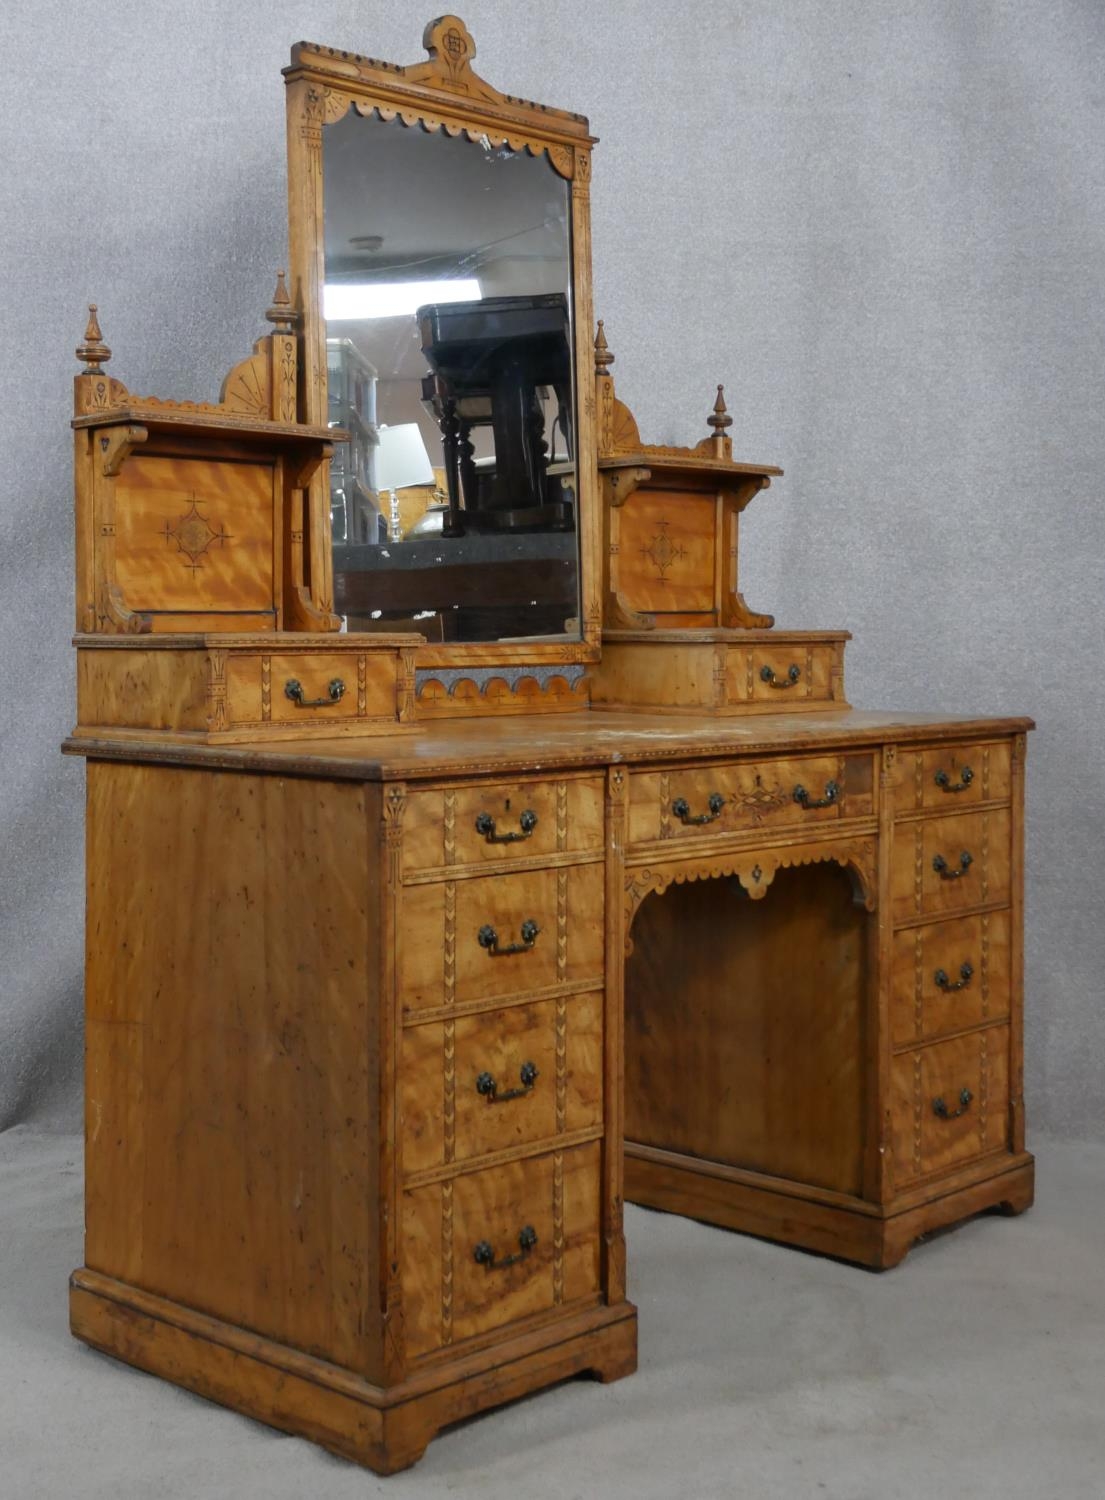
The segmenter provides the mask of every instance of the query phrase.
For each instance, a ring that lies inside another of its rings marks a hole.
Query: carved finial
[[[292,307],[290,297],[287,289],[284,270],[278,270],[272,305],[267,310],[265,315],[267,320],[275,326],[277,333],[290,334],[297,320],[297,315]]]
[[[717,395],[712,414],[707,419],[715,438],[722,438],[726,431],[733,423],[732,417],[728,414],[724,398],[724,387],[720,383],[717,388]]]
[[[83,373],[98,374],[100,366],[106,363],[111,357],[111,351],[104,343],[97,315],[97,306],[90,303],[88,320],[83,343],[76,349],[76,357],[84,363]]]
[[[595,359],[595,375],[604,375],[615,361],[615,356],[609,349],[604,330],[604,321],[600,319],[597,326],[597,332],[594,343]]]

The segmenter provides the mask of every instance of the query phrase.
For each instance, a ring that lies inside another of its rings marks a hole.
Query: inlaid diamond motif
[[[680,544],[673,543],[666,529],[670,523],[666,520],[661,520],[658,524],[660,529],[658,534],[652,537],[648,546],[640,549],[643,555],[651,560],[661,581],[666,581],[667,573],[673,564],[686,556],[686,549]]]
[[[232,536],[217,522],[217,530],[200,512],[196,498],[193,493],[189,510],[172,525],[166,523],[163,534],[167,542],[175,544],[180,552],[187,560],[186,564],[194,575],[203,565],[201,560],[215,542],[223,546]]]

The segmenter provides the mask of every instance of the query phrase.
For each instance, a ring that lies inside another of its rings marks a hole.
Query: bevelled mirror
[[[305,417],[349,434],[337,446],[327,479],[330,537],[311,539],[312,561],[329,549],[333,609],[348,631],[418,630],[443,662],[455,648],[496,645],[496,659],[585,659],[597,643],[592,369],[579,359],[591,336],[588,201],[590,138],[582,118],[502,96],[471,72],[472,40],[456,17],[443,17],[427,29],[430,62],[403,69],[303,44],[294,49],[289,81],[289,164],[293,273],[304,320]]]

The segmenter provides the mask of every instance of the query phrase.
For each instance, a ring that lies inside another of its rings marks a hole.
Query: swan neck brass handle
[[[933,1100],[932,1107],[934,1115],[941,1119],[950,1120],[958,1118],[966,1113],[974,1097],[970,1089],[965,1087],[959,1092],[959,1107],[951,1111],[943,1097],[938,1097]]]
[[[959,857],[959,867],[955,869],[950,869],[944,855],[938,854],[933,858],[932,867],[942,880],[952,880],[961,878],[966,875],[973,861],[973,857],[969,851],[963,851]]]
[[[952,782],[948,772],[942,768],[936,771],[934,778],[934,783],[947,793],[958,793],[967,789],[973,781],[974,774],[970,766],[963,766],[958,782]]]
[[[965,962],[959,967],[960,979],[953,983],[944,969],[936,969],[934,976],[934,981],[937,987],[947,993],[955,992],[965,989],[971,981],[974,972],[973,967],[969,962]]]
[[[305,699],[302,684],[295,678],[286,681],[284,690],[285,696],[301,708],[311,708],[329,706],[340,701],[346,690],[345,682],[339,678],[332,679],[328,686],[328,697],[313,699]]]
[[[760,671],[761,681],[775,689],[784,690],[795,686],[801,678],[801,668],[796,664],[791,664],[787,670],[784,678],[779,678],[772,667],[765,664]]]
[[[803,785],[796,785],[793,791],[793,800],[807,810],[832,806],[837,802],[840,794],[839,784],[834,780],[830,780],[826,783],[824,796],[819,799],[812,799]]]
[[[537,1068],[531,1061],[526,1061],[520,1068],[521,1086],[500,1092],[496,1080],[490,1072],[481,1072],[477,1077],[475,1086],[478,1093],[485,1097],[489,1104],[503,1103],[530,1094],[539,1075]]]
[[[489,814],[481,812],[474,821],[476,830],[489,844],[506,844],[525,840],[530,837],[538,822],[537,814],[530,809],[526,809],[519,816],[519,831],[497,832],[495,819]]]
[[[474,1248],[473,1254],[476,1263],[484,1266],[487,1270],[502,1269],[525,1259],[537,1244],[537,1233],[531,1225],[526,1225],[519,1231],[518,1238],[519,1250],[513,1254],[499,1258],[488,1240],[480,1240]]]
[[[500,946],[497,932],[493,926],[486,924],[480,928],[477,935],[480,946],[484,948],[491,957],[507,956],[532,950],[540,930],[538,924],[531,919],[526,919],[521,925],[520,934],[522,942]]]
[[[709,812],[695,815],[691,814],[688,801],[681,797],[674,800],[672,804],[672,812],[685,826],[704,825],[716,820],[720,816],[725,805],[725,798],[718,791],[710,794],[708,801]]]

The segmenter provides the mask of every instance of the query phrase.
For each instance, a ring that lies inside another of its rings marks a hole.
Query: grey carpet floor
[[[901,1268],[880,1276],[675,1218],[632,1209],[626,1212],[632,1295],[640,1310],[640,1371],[609,1388],[580,1379],[464,1424],[435,1441],[419,1467],[387,1481],[92,1352],[69,1338],[66,1322],[66,1278],[81,1259],[80,1142],[18,1128],[0,1137],[0,1500],[209,1500],[321,1500],[374,1495],[522,1500],[669,1497],[812,1497],[816,1500],[989,1500],[1100,1500],[1105,1494],[1105,1147],[1046,1142],[1039,1150],[1038,1206],[1018,1220],[984,1217],[915,1248]]]

